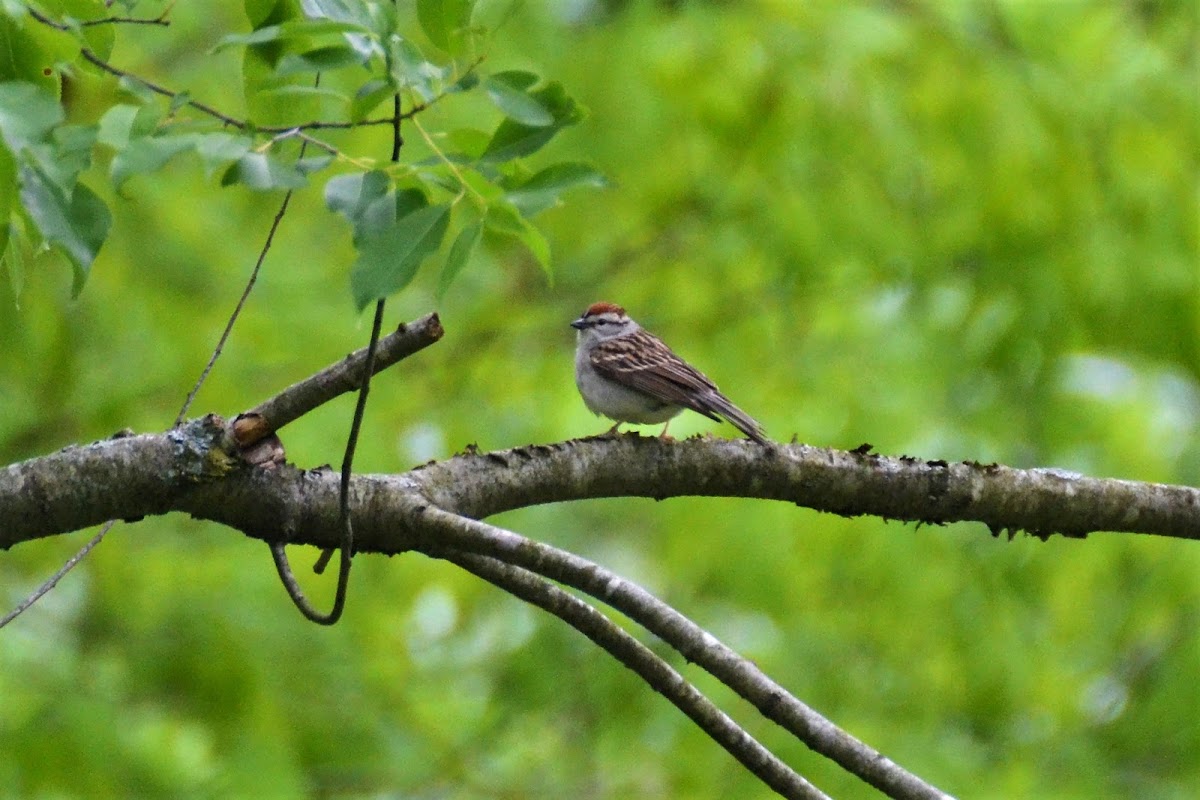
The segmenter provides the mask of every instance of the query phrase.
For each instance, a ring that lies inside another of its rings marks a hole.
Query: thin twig
[[[98,533],[63,565],[60,569],[0,620],[1,629],[37,602],[44,595],[54,588],[59,581],[72,569],[83,560],[94,547],[98,544],[115,524],[116,520],[107,521]]]
[[[294,190],[288,189],[269,229],[267,236],[259,253],[254,266],[240,297],[228,319],[216,345],[201,374],[188,394],[175,420],[173,427],[178,427],[183,421],[196,395],[204,383],[221,354],[234,326],[242,311],[255,284],[264,260],[272,245],[274,236],[287,210]],[[307,143],[302,143],[300,153],[302,158]]]
[[[347,129],[365,126],[391,124],[391,118],[380,118],[355,122],[332,122],[316,121],[297,125],[277,126],[253,126],[248,122],[223,113],[211,106],[201,102],[189,99],[184,104],[237,129],[272,134],[282,134],[293,130],[328,129]],[[178,93],[142,77],[118,68],[103,60],[88,48],[81,48],[81,57],[111,75],[135,81],[156,94],[173,99],[177,97]],[[333,146],[325,144],[324,149],[329,149]]]
[[[287,133],[292,130],[347,129],[370,126],[389,125],[393,122],[391,117],[345,122],[314,121],[297,125],[275,126],[257,126],[223,113],[211,106],[201,102],[189,99],[184,104],[239,130],[249,130],[269,134]],[[83,58],[105,72],[117,77],[135,81],[154,93],[173,99],[180,94],[147,79],[116,67],[100,58],[91,49],[82,47],[80,53]],[[54,27],[59,27],[49,20],[31,10],[31,14],[38,20]],[[333,146],[324,145],[327,149]]]
[[[818,799],[827,797],[743,729],[664,660],[588,603],[549,583],[530,571],[478,554],[452,551],[440,553],[439,557],[558,617],[583,634],[644,680],[691,719],[715,741],[775,792],[787,798]]]
[[[339,551],[339,572],[333,607],[327,615],[322,615],[310,606],[294,580],[289,582],[284,569],[290,575],[285,548],[273,544],[272,551],[278,571],[293,601],[307,618],[320,624],[333,625],[339,620],[344,608],[353,553],[354,536],[349,504],[350,485],[354,456],[367,402],[386,301],[381,297],[376,304],[371,336],[367,351],[355,412],[342,463],[339,490],[339,522],[342,533]],[[401,130],[402,117],[400,96],[397,92],[393,97],[391,162],[398,162],[403,141]],[[333,550],[326,548],[320,554],[313,568],[318,575],[323,572],[332,556]]]
[[[401,131],[401,125],[403,118],[401,111],[401,100],[399,92],[393,96],[393,101],[392,148],[390,158],[391,162],[395,163],[399,163],[400,150],[404,143]]]
[[[165,11],[164,15],[157,18],[110,17],[79,22],[79,27],[86,27],[95,26],[107,24],[157,25],[165,27],[171,25],[170,21],[165,18]]]
[[[339,500],[341,522],[345,532],[344,540],[353,543],[347,501],[350,476],[350,466],[356,444],[358,430],[371,376],[369,368],[364,375],[354,424],[343,462]],[[400,93],[395,93],[393,98],[391,163],[398,163],[403,141],[401,126],[403,118]],[[376,306],[375,330],[368,352],[368,364],[374,359],[375,343],[385,300],[379,299]],[[313,567],[315,573],[322,574],[334,552],[327,548],[321,552]],[[346,552],[350,549],[344,545],[342,559],[348,563]]]
[[[105,18],[83,21],[79,23],[79,27],[85,27],[109,24],[154,25],[167,27],[172,23],[167,19],[175,4],[171,1],[156,18],[143,18],[112,16]]]
[[[230,116],[205,103],[188,99],[185,104],[234,128],[269,134],[281,134],[294,130],[347,129],[394,124],[392,116],[355,121],[312,121],[295,125],[277,126],[256,126],[247,121]],[[150,80],[119,68],[101,58],[91,49],[82,47],[79,54],[87,61],[103,71],[116,77],[135,81],[154,93],[173,99],[180,94]],[[58,24],[31,8],[30,13],[37,21],[60,30],[68,30],[67,26]],[[416,115],[445,95],[440,95],[426,104],[419,104],[404,114],[405,119]],[[331,149],[331,145],[323,144],[324,149]]]
[[[307,619],[322,625],[333,625],[339,620],[344,610],[354,546],[354,537],[349,504],[353,459],[365,411],[371,376],[373,372],[375,352],[382,324],[385,301],[378,300],[376,307],[371,337],[367,352],[358,399],[342,465],[339,489],[339,524],[341,531],[341,541],[339,547],[339,570],[333,605],[328,613],[322,614],[311,605],[291,570],[283,541],[269,543],[277,571],[292,601]],[[334,551],[327,549],[322,551],[314,571],[321,573]]]
[[[295,135],[307,130],[344,130],[383,125],[394,125],[399,121],[413,118],[445,97],[447,93],[443,92],[427,102],[414,104],[407,112],[358,121],[312,121],[295,125],[281,126],[256,126],[247,121],[230,116],[207,104],[189,99],[184,104],[239,130],[271,134]],[[116,77],[135,81],[152,92],[174,100],[180,94],[152,81],[117,67],[101,58],[89,48],[82,47],[79,55],[99,69]],[[112,22],[151,24],[170,24],[164,21],[112,17],[80,23],[85,26]],[[40,23],[61,31],[70,31],[70,26],[55,21],[33,8],[28,6],[29,14]],[[334,155],[340,155],[340,151],[331,145],[318,139],[300,135],[308,143]],[[464,75],[469,74],[484,60],[481,56],[466,68]]]

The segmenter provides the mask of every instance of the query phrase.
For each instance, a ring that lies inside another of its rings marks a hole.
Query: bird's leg
[[[603,436],[610,437],[619,435],[619,427],[621,423],[619,421],[611,427]]]
[[[674,438],[668,435],[667,431],[671,420],[668,419],[664,426],[664,427],[658,438],[663,441],[674,441]]]

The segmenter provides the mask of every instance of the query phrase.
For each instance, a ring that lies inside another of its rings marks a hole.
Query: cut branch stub
[[[291,386],[238,417],[235,421],[231,434],[241,447],[247,447],[268,434],[274,432],[341,394],[357,390],[361,385],[367,350],[364,346],[341,361]],[[440,340],[444,334],[438,314],[432,313],[411,323],[400,325],[397,330],[379,340],[375,355],[373,375]]]

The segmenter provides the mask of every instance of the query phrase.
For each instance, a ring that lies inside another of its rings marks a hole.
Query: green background
[[[487,46],[486,70],[529,69],[561,82],[592,114],[531,160],[590,159],[612,180],[607,191],[580,191],[536,219],[554,249],[554,285],[525,250],[490,241],[439,303],[434,297],[444,249],[388,307],[389,325],[438,309],[445,340],[376,380],[355,469],[391,473],[476,443],[483,450],[597,434],[608,424],[588,414],[572,385],[573,318],[593,300],[617,301],[713,378],[775,438],[846,449],[869,441],[880,453],[1064,468],[1102,477],[1200,484],[1200,311],[1198,187],[1200,143],[1197,8],[1189,2],[571,2],[480,9],[503,23]],[[0,636],[0,786],[6,795],[45,796],[760,797],[768,792],[669,704],[570,629],[445,564],[417,555],[357,558],[346,619],[332,630],[305,623],[282,593],[262,542],[175,515],[117,527],[89,560]],[[1200,786],[1200,553],[1196,543],[1103,533],[1082,540],[995,539],[979,524],[933,528],[837,517],[768,502],[682,498],[561,504],[509,513],[492,521],[589,557],[642,584],[751,659],[805,702],[942,789],[967,797],[1193,797]],[[79,299],[71,300],[71,269],[54,254],[30,262],[17,306],[6,276],[0,282],[0,464],[114,433],[165,430],[204,363],[249,272],[281,196],[218,186],[190,156],[112,191],[103,158],[84,179],[111,204],[114,228]],[[356,315],[349,291],[350,227],[324,209],[320,188],[336,165],[295,196],[250,303],[192,412],[232,415],[366,343],[370,314]],[[171,28],[121,28],[111,61],[236,115],[244,114],[238,49],[207,53],[223,34],[248,27],[237,4],[177,4]],[[877,797],[676,657],[675,662],[768,745],[834,797]],[[284,430],[289,459],[305,467],[340,462],[353,402],[344,397]],[[82,533],[20,546],[0,556],[0,599],[13,606],[89,537]],[[92,122],[111,100],[111,82],[86,73],[63,89],[69,117]],[[325,136],[348,153],[385,160],[389,135],[383,128]],[[428,132],[459,125],[474,106],[445,102],[419,116]],[[672,424],[673,435],[736,433],[692,414]],[[407,127],[408,157],[423,157],[419,134]],[[332,576],[306,581],[326,604]]]

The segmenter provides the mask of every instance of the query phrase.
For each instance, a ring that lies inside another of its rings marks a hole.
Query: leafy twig
[[[392,124],[392,116],[364,120],[343,122],[317,121],[285,126],[255,126],[247,121],[230,116],[207,104],[187,98],[184,104],[239,130],[259,132],[266,134],[285,134],[294,130],[299,131],[326,129],[347,129]],[[152,92],[171,99],[177,98],[180,94],[148,79],[117,67],[101,58],[89,48],[82,47],[79,54],[87,61],[108,74],[136,82]],[[70,31],[70,26],[56,22],[33,8],[28,8],[30,15],[40,23],[61,31]],[[334,148],[322,142],[319,146],[328,151]],[[424,107],[408,112],[416,113]]]

